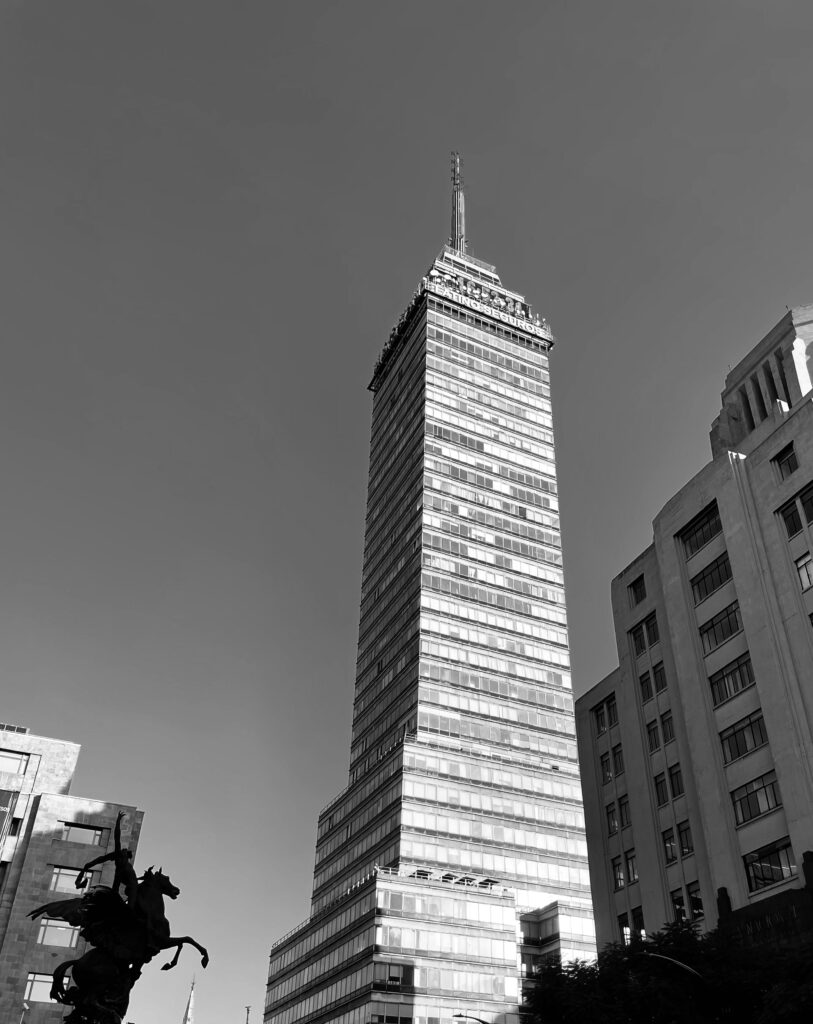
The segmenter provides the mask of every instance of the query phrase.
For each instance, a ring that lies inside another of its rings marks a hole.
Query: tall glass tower
[[[504,1024],[517,1022],[523,976],[546,954],[586,958],[595,952],[570,676],[548,364],[554,336],[521,295],[504,287],[494,267],[467,254],[461,160],[452,154],[453,207],[450,241],[436,258],[393,330],[372,373],[373,410],[362,591],[349,784],[319,815],[311,918],[272,947],[265,1019],[270,1024],[449,1024],[456,1013]]]

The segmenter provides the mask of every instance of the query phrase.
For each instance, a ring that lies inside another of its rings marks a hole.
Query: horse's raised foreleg
[[[202,961],[202,967],[207,967],[209,959],[207,950],[190,936],[185,936],[181,937],[171,937],[161,943],[161,949],[168,949],[176,946],[176,951],[172,960],[168,963],[162,966],[161,970],[168,970],[174,968],[178,962],[182,947],[187,944],[194,946],[201,955]]]

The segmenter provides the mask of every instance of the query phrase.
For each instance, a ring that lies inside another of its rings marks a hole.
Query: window
[[[672,908],[674,921],[679,922],[684,921],[686,917],[684,896],[682,889],[678,888],[670,893],[670,897]]]
[[[662,832],[662,838],[666,863],[669,864],[677,861],[677,853],[674,830],[672,827]]]
[[[688,559],[703,547],[715,536],[721,532],[722,528],[717,505],[715,501],[696,517],[679,535],[682,541],[686,558]]]
[[[794,561],[798,576],[803,590],[806,590],[813,585],[813,560],[808,552]]]
[[[625,884],[622,863],[620,857],[615,857],[611,863],[614,890],[619,890],[623,888]]]
[[[663,664],[664,663],[660,662],[653,667],[653,675],[655,691],[657,693],[661,692],[666,689],[666,676]]]
[[[626,871],[626,876],[627,882],[631,884],[638,881],[637,863],[634,849],[625,852]]]
[[[612,750],[613,762],[613,769],[616,777],[624,773],[624,766],[623,753],[621,744],[617,744]]]
[[[693,853],[694,849],[690,826],[688,820],[678,824],[678,838],[681,857],[686,856]]]
[[[632,582],[628,587],[628,591],[630,608],[633,608],[642,602],[646,596],[646,589],[643,574]]]
[[[632,929],[634,934],[644,940],[646,937],[642,907],[638,907],[632,908],[631,912],[632,922]]]
[[[673,799],[683,794],[684,790],[682,778],[682,772],[678,763],[669,768],[669,780]]]
[[[649,671],[645,671],[639,678],[639,682],[640,686],[642,703],[644,703],[652,698],[653,693],[650,675]]]
[[[707,566],[690,581],[694,603],[697,605],[731,579],[732,575],[728,553],[724,553]]]
[[[734,601],[710,620],[700,627],[700,635],[704,652],[707,655],[720,646],[733,635],[741,631],[742,625],[739,610],[738,602]]]
[[[618,721],[617,706],[615,698],[613,694],[607,701],[606,706],[607,714],[607,718],[609,726],[612,726],[616,725]]]
[[[798,469],[798,460],[794,450],[794,446],[792,442],[781,450],[777,456],[772,460],[776,466],[780,477],[783,480],[787,479],[790,475]]]
[[[414,987],[414,965],[379,962],[374,964],[373,989],[379,991],[394,991],[399,992],[405,989]]]
[[[613,803],[606,807],[606,814],[608,835],[612,835],[618,832],[618,818],[616,809],[616,805]]]
[[[792,538],[802,531],[802,524],[796,500],[793,500],[781,509],[778,514],[782,517],[784,523],[788,539]]]
[[[594,707],[592,711],[597,735],[601,735],[607,730],[608,726],[612,726],[616,725],[618,721],[617,706],[614,694],[611,694],[607,699],[600,704]]]
[[[731,794],[737,824],[740,825],[769,812],[782,805],[775,771],[771,771],[733,790]]]
[[[629,924],[628,916],[625,912],[618,916],[619,931],[621,940],[626,946],[630,943],[631,937],[631,932]]]
[[[724,762],[727,764],[749,753],[768,742],[762,713],[760,709],[720,733]]]
[[[52,874],[49,887],[50,891],[69,893],[79,895],[74,883],[79,874],[79,868],[56,866],[52,870]],[[99,871],[86,872],[89,887],[98,884],[101,875]]]
[[[674,732],[673,719],[671,711],[667,711],[661,718],[661,724],[664,744],[674,740]]]
[[[71,948],[75,947],[79,934],[79,926],[72,926],[60,920],[54,920],[45,917],[41,919],[37,941],[39,944],[59,946]]]
[[[621,827],[624,828],[630,826],[631,820],[629,805],[629,800],[627,796],[623,796],[619,798],[618,804]]]
[[[610,755],[607,753],[601,755],[600,762],[600,770],[603,784],[609,783],[613,777],[610,762]]]
[[[669,802],[668,790],[667,789],[665,774],[662,773],[657,775],[654,779],[656,798],[658,806],[663,806]]]
[[[5,772],[13,774],[22,774],[26,772],[28,766],[29,758],[29,754],[10,750],[0,749],[0,772]]]
[[[709,680],[711,688],[713,704],[717,706],[737,693],[754,684],[755,678],[749,653],[745,653],[712,675]]]
[[[646,619],[644,625],[646,630],[648,646],[651,647],[659,641],[659,632],[656,615],[654,613]]]
[[[63,841],[100,846],[106,844],[108,829],[104,828],[96,828],[95,826],[66,822],[64,824]]]
[[[599,735],[606,731],[607,726],[606,721],[605,708],[603,703],[593,710],[593,715],[595,724],[596,732]]]
[[[658,725],[657,721],[653,721],[647,724],[647,732],[649,753],[651,753],[660,748],[660,738]]]
[[[50,998],[50,992],[53,982],[53,978],[51,975],[36,973],[28,973],[23,999],[28,1002],[57,1002]]]
[[[638,624],[630,633],[634,651],[636,657],[642,656],[646,649],[646,642],[643,624]]]
[[[813,486],[808,486],[799,496],[806,522],[809,524],[813,521]]]
[[[693,921],[703,917],[703,906],[699,882],[695,881],[687,884],[686,889],[688,899],[689,917]]]
[[[748,883],[749,891],[754,892],[790,877],[796,874],[796,865],[789,838],[786,837],[746,855],[743,859]]]

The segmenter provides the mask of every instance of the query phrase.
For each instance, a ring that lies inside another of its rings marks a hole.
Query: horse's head
[[[175,900],[180,893],[180,889],[172,883],[168,875],[165,875],[160,867],[156,872],[152,866],[147,869],[142,877],[143,883],[158,890],[161,894]]]

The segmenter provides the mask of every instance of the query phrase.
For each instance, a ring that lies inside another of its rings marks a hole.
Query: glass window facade
[[[370,384],[374,397],[349,785],[319,816],[312,906],[313,918],[272,949],[266,1020],[275,1024],[327,1020],[349,1024],[445,1022],[459,1006],[460,993],[469,995],[488,1020],[515,1021],[518,999],[517,907],[569,906],[579,927],[568,931],[560,914],[559,952],[585,959],[594,954],[594,932],[582,929],[580,913],[590,917],[589,881],[571,687],[548,361],[552,337],[545,326],[529,319],[523,299],[504,290],[492,268],[446,249],[431,269],[391,336]],[[608,700],[594,717],[596,733],[604,733],[618,721],[615,700]],[[625,770],[619,745],[608,752],[608,772],[617,777]],[[648,646],[658,642],[657,623],[651,614],[641,626]],[[504,884],[512,897],[487,896]]]

